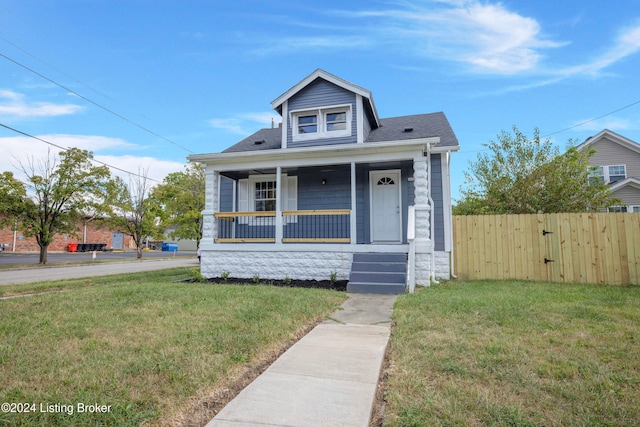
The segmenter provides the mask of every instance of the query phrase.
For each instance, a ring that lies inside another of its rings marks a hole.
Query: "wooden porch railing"
[[[282,243],[350,243],[350,209],[334,209],[332,210],[294,210],[282,211]],[[263,211],[261,212],[218,212],[214,215],[218,224],[218,235],[213,240],[217,243],[276,243],[276,211]]]

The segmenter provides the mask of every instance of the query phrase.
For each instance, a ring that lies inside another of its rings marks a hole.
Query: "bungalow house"
[[[640,212],[640,144],[609,130],[605,129],[596,135],[591,137],[577,147],[578,150],[583,150],[588,147],[593,147],[596,151],[590,162],[595,167],[594,176],[609,184],[612,193],[612,197],[620,199],[622,202],[619,206],[611,207],[610,212]]]
[[[348,292],[401,293],[417,284],[427,287],[434,278],[449,278],[452,240],[450,178],[450,155],[460,147],[445,115],[441,112],[388,118],[379,118],[371,92],[325,71],[318,69],[275,99],[270,106],[281,116],[281,125],[260,130],[220,153],[190,155],[188,160],[206,165],[206,200],[201,248],[201,273],[208,278],[226,276],[243,278],[349,280]]]

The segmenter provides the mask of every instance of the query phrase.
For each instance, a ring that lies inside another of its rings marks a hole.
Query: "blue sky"
[[[0,124],[59,145],[91,149],[99,160],[133,172],[149,167],[150,177],[161,181],[168,172],[181,170],[188,154],[218,152],[279,118],[269,103],[318,67],[372,91],[380,118],[442,111],[447,115],[462,148],[452,159],[452,191],[455,198],[470,160],[503,130],[509,131],[514,125],[530,136],[535,126],[562,148],[569,139],[583,140],[607,128],[640,143],[640,0],[590,1],[558,0],[518,1],[442,0],[404,1],[245,1],[225,2],[209,0],[0,0]],[[49,145],[0,126],[0,171],[11,170],[28,156],[43,157]]]

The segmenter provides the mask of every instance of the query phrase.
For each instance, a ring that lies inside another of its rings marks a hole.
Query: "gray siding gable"
[[[318,78],[302,90],[291,97],[288,101],[288,109],[290,112],[294,111],[318,109],[331,106],[348,104],[351,105],[351,136],[347,137],[333,138],[321,138],[303,141],[293,141],[292,135],[291,120],[288,120],[287,135],[287,147],[293,147],[327,145],[357,143],[357,115],[356,94],[323,79]]]

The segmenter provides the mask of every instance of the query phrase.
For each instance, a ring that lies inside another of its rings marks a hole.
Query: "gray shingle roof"
[[[440,142],[435,146],[440,147],[459,146],[458,141],[444,113],[440,112],[435,113],[394,117],[380,120],[380,127],[372,131],[365,142],[376,142],[401,140],[430,137],[440,137]],[[410,131],[405,131],[405,129],[413,129]]]
[[[365,143],[391,141],[433,137],[440,137],[440,141],[435,147],[455,147],[459,145],[456,137],[444,113],[437,112],[435,113],[395,117],[380,120],[381,126],[370,133]],[[277,128],[262,129],[225,150],[222,152],[237,152],[279,149],[281,145],[282,130]],[[410,131],[404,130],[413,129]]]
[[[251,151],[275,149],[279,149],[281,146],[281,139],[282,129],[278,128],[266,128],[260,130],[225,150],[222,152],[238,152]]]

